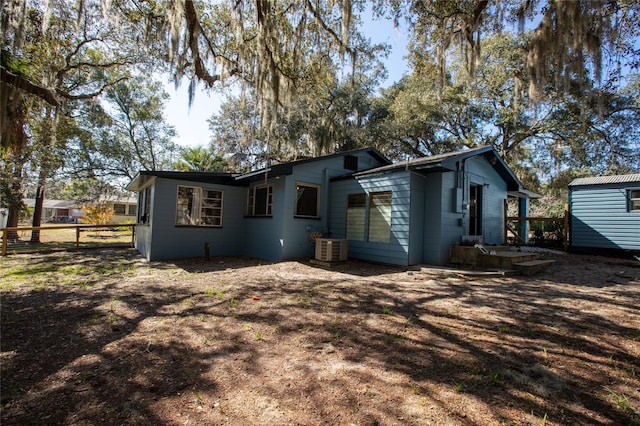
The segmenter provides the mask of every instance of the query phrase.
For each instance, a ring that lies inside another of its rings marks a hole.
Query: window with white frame
[[[392,191],[387,191],[385,192],[376,192],[370,194],[369,213],[368,241],[373,242],[381,242],[386,243],[390,242],[391,228]]]
[[[126,210],[126,205],[124,204],[118,203],[114,203],[113,208],[115,214],[120,215],[124,215]]]
[[[295,216],[306,217],[319,217],[320,195],[320,187],[319,185],[304,183],[297,183],[296,186],[295,211]]]
[[[361,241],[365,241],[366,200],[366,193],[348,194],[347,210],[346,237],[348,240]]]
[[[640,212],[640,188],[638,189],[629,189],[628,192],[629,205],[628,210],[631,212]]]
[[[176,225],[183,226],[199,226],[218,227],[222,226],[222,214],[223,192],[218,190],[208,190],[200,187],[178,186],[177,191]]]
[[[135,216],[137,212],[137,206],[134,204],[129,204],[128,207],[128,211],[127,215]]]
[[[272,216],[273,196],[273,185],[257,185],[249,189],[247,203],[247,215],[252,216]]]

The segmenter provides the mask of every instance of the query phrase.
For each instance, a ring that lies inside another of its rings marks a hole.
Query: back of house
[[[411,160],[394,164],[372,147],[274,165],[245,174],[161,171],[141,171],[127,187],[138,194],[136,247],[149,261],[204,256],[247,256],[273,261],[314,257],[316,237],[336,240],[343,253],[348,246],[348,257],[405,266],[419,263],[448,264],[450,245],[460,244],[467,237],[493,245],[504,244],[505,200],[510,196],[527,196],[521,184],[493,147],[489,146]]]
[[[580,178],[573,181],[569,184],[570,235],[570,247],[575,250],[584,249],[606,249],[640,251],[640,174],[628,174],[609,176]]]

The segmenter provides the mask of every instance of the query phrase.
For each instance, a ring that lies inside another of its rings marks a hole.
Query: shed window
[[[346,236],[348,240],[365,241],[365,227],[366,205],[366,194],[362,193],[357,194],[349,194],[348,197],[347,213]]]
[[[250,216],[272,216],[273,194],[273,185],[258,185],[248,190],[247,213]]]
[[[296,186],[295,216],[314,217],[319,217],[319,206],[320,202],[319,198],[320,194],[320,186],[311,184],[297,183]]]
[[[113,208],[115,214],[120,215],[124,215],[126,210],[126,204],[114,203]]]
[[[628,191],[629,195],[629,211],[640,212],[640,189],[631,189]]]
[[[137,206],[134,204],[129,204],[128,207],[128,215],[135,216],[137,211]]]
[[[178,186],[176,217],[176,225],[189,226],[199,226],[218,227],[222,226],[222,191],[214,190],[208,190],[198,187]]]
[[[392,195],[391,191],[371,193],[370,197],[369,214],[369,242],[381,242],[386,243],[390,242]]]

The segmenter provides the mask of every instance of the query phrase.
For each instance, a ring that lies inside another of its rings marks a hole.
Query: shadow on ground
[[[270,264],[251,259],[221,258],[148,264],[129,249],[98,252],[61,253],[1,259],[2,335],[2,424],[349,424],[540,424],[640,424],[638,386],[640,343],[640,269],[577,256],[561,257],[554,269],[530,278],[515,277],[473,278],[437,271],[407,272],[397,268],[353,261],[329,271],[299,261]]]

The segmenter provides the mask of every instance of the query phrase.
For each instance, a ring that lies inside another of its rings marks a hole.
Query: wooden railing
[[[98,225],[76,224],[74,225],[62,225],[31,227],[20,227],[0,228],[2,235],[2,242],[1,255],[4,256],[8,255],[10,245],[24,247],[29,246],[31,251],[39,251],[50,250],[56,247],[59,249],[72,248],[81,249],[81,233],[93,231],[97,236],[101,232],[130,228],[125,232],[131,234],[130,246],[133,247],[135,238],[135,224],[108,224]],[[46,242],[40,242],[32,243],[29,241],[15,240],[9,238],[30,231],[39,231],[41,239],[44,234],[67,229],[75,229],[75,241],[63,243],[54,240]],[[117,244],[107,241],[101,244],[86,244],[86,247],[105,247]],[[17,248],[14,252],[18,252]],[[116,245],[123,245],[121,243]]]
[[[520,231],[509,224],[510,221],[515,221],[519,222],[523,221],[534,222],[557,223],[562,227],[562,242],[563,250],[567,251],[569,242],[569,213],[568,208],[565,209],[563,217],[522,217],[518,216],[514,217],[507,217],[505,223],[505,236],[508,230],[513,234],[516,239],[523,243],[525,242],[525,238],[520,235]]]

